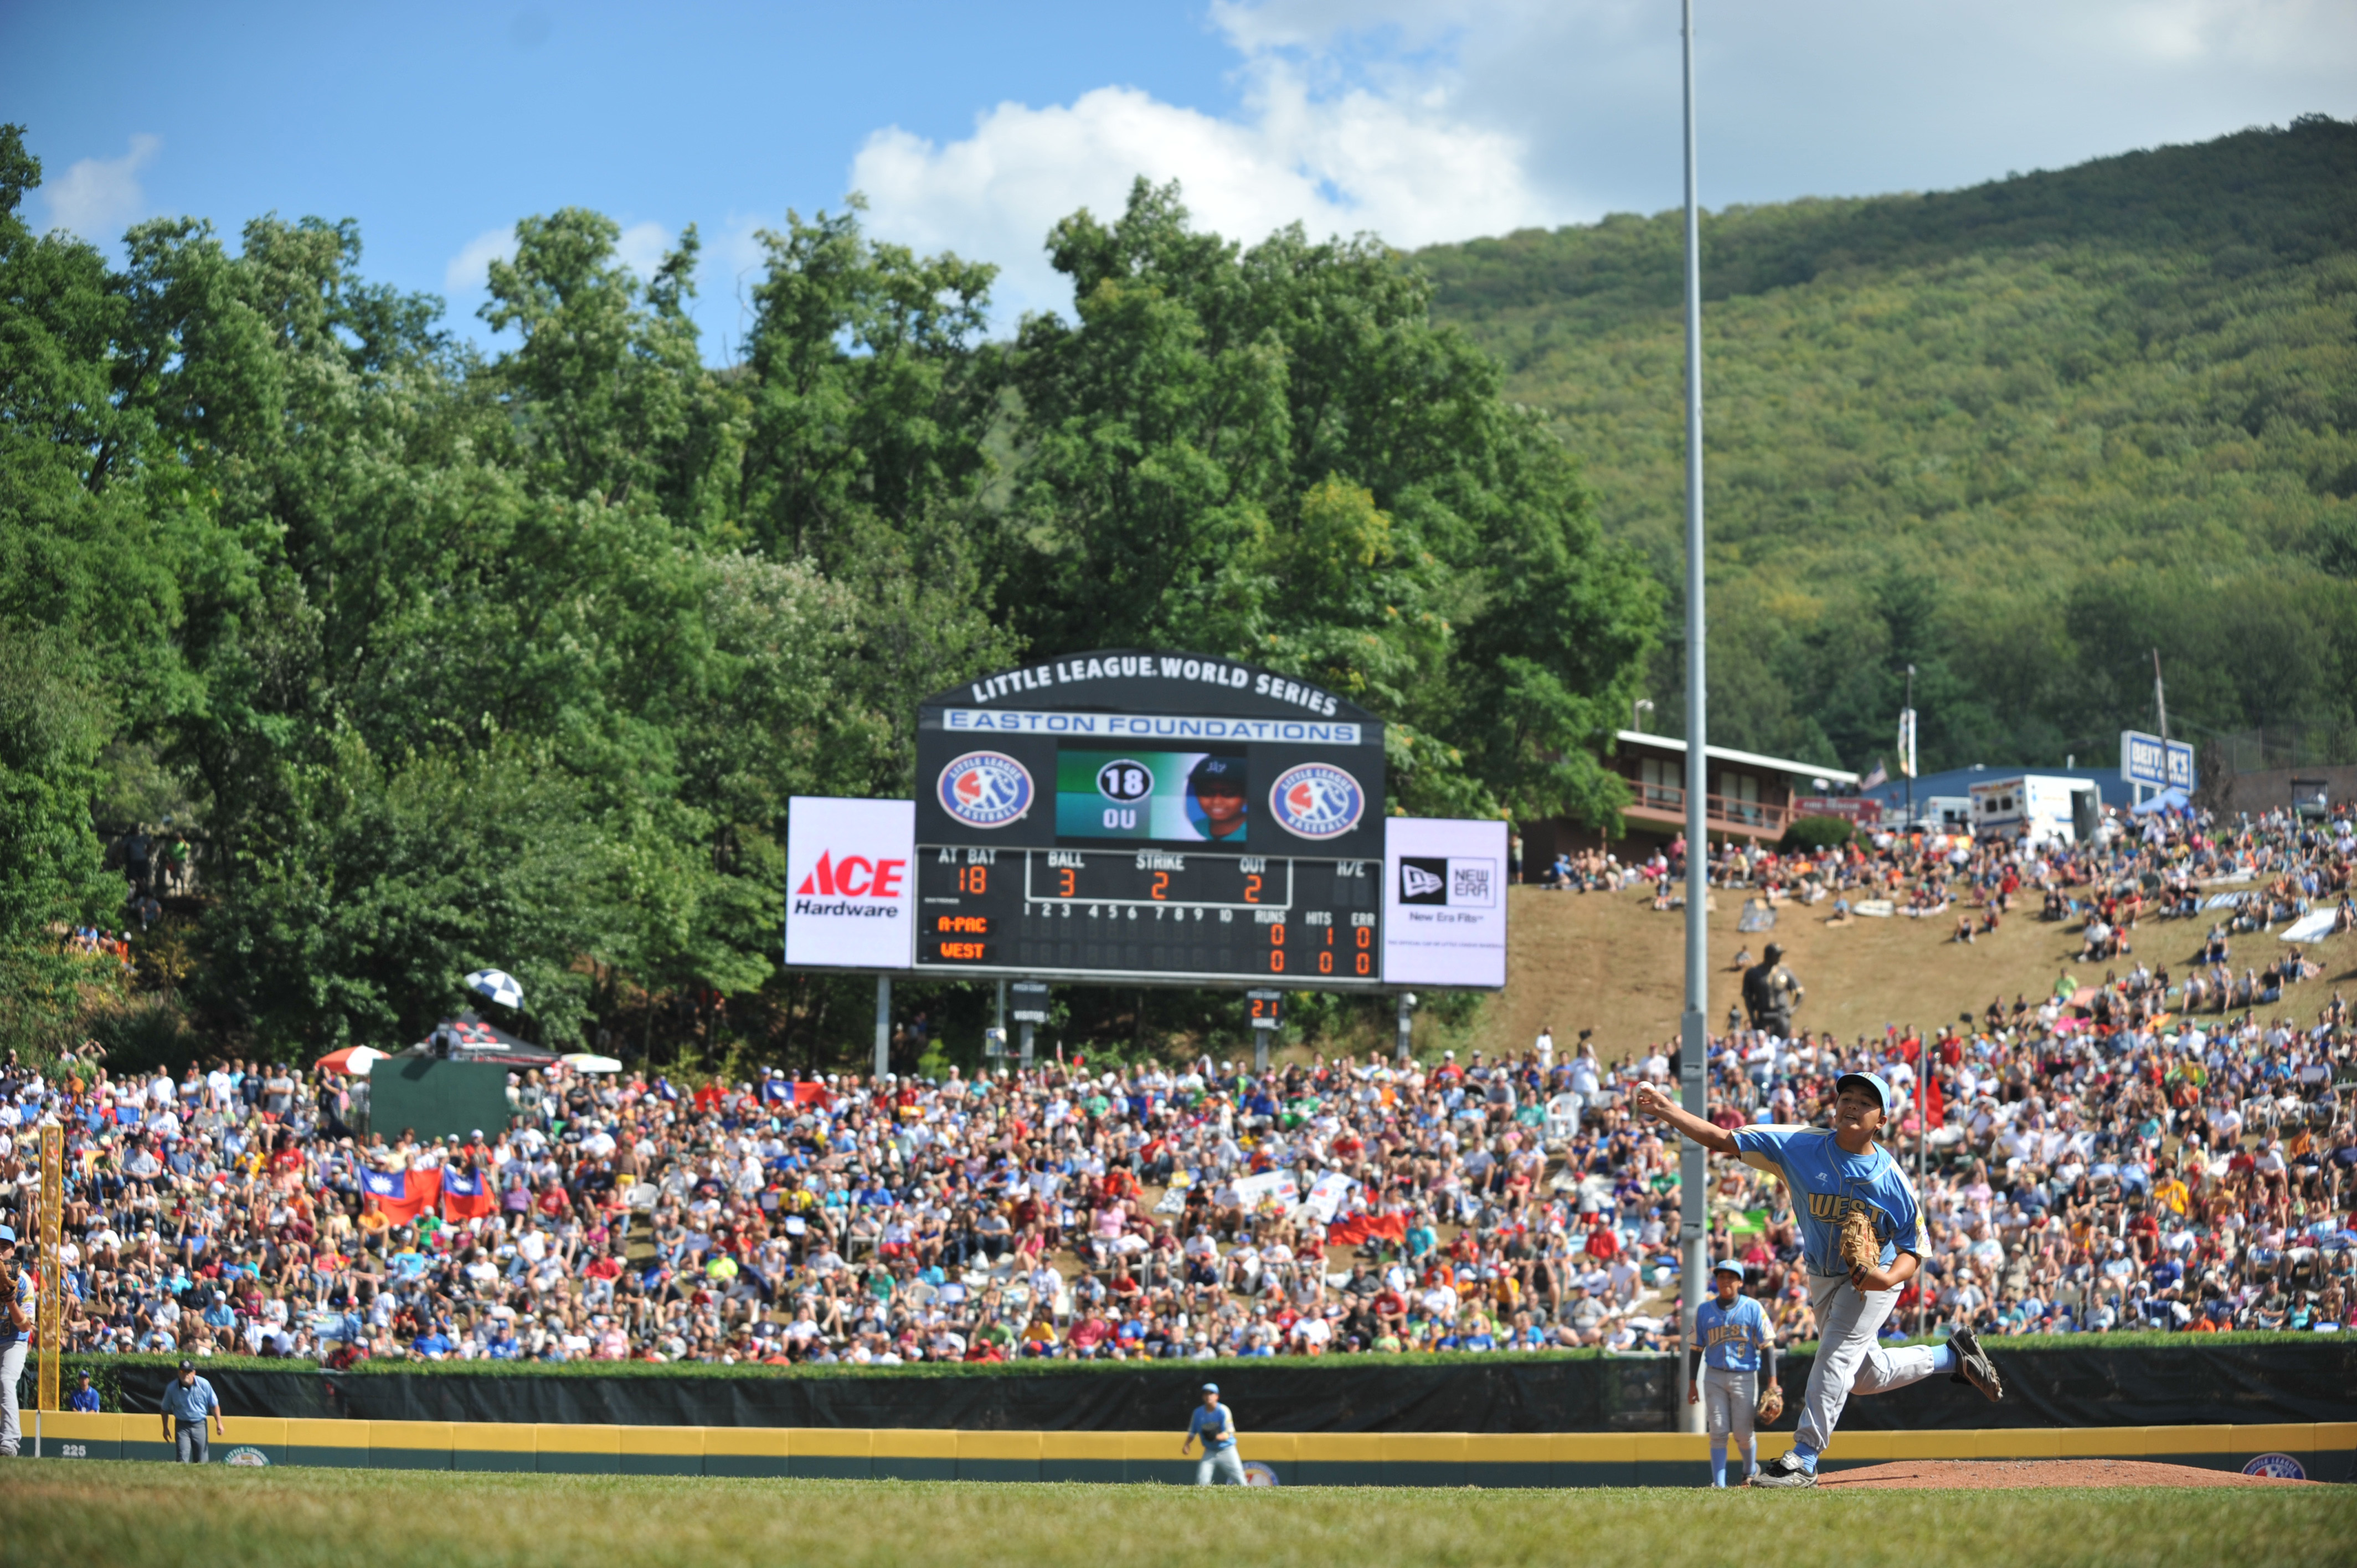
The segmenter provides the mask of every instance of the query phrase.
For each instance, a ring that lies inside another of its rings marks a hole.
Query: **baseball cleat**
[[[1953,1381],[1971,1384],[1992,1402],[2001,1402],[2004,1396],[2003,1380],[1993,1361],[1981,1348],[1970,1326],[1958,1324],[1952,1332],[1949,1343],[1955,1348],[1960,1369],[1951,1376]]]
[[[1815,1487],[1819,1479],[1814,1471],[1800,1466],[1785,1469],[1764,1466],[1761,1471],[1749,1479],[1748,1485],[1756,1487],[1792,1489]]]
[[[1764,1464],[1747,1477],[1746,1486],[1792,1488],[1815,1486],[1815,1474],[1801,1463],[1795,1455],[1789,1451],[1783,1455]]]

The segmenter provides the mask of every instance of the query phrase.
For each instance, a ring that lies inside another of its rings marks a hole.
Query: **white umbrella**
[[[567,1054],[560,1058],[564,1063],[584,1073],[620,1072],[623,1064],[617,1059],[590,1053]]]
[[[465,982],[468,988],[489,1000],[511,1008],[522,1008],[524,995],[519,983],[504,971],[487,969],[469,973]]]

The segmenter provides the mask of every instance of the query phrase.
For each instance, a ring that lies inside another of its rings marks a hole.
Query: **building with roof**
[[[1796,815],[1795,800],[1806,796],[1854,792],[1860,779],[1856,772],[1714,746],[1706,747],[1710,791],[1705,801],[1708,834],[1715,840],[1730,837],[1751,843],[1774,843]],[[1687,747],[1684,739],[1624,729],[1615,734],[1613,751],[1600,760],[1626,781],[1631,800],[1623,811],[1624,836],[1608,843],[1623,861],[1645,855],[1682,835],[1685,825]],[[1563,818],[1522,824],[1525,875],[1535,880],[1558,854],[1608,845],[1599,831]]]

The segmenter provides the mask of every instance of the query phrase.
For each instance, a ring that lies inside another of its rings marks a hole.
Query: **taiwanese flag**
[[[1327,1230],[1328,1245],[1361,1245],[1372,1237],[1381,1237],[1395,1243],[1404,1243],[1406,1228],[1406,1216],[1399,1214],[1377,1215],[1361,1213],[1339,1219]]]
[[[440,1173],[440,1195],[443,1216],[452,1221],[488,1217],[495,1211],[496,1200],[481,1171],[462,1171],[453,1168]]]
[[[361,1179],[363,1193],[393,1224],[408,1224],[437,1201],[441,1188],[438,1170],[410,1170],[399,1172],[363,1172]]]
[[[792,1086],[794,1102],[798,1105],[816,1105],[823,1109],[828,1103],[830,1098],[824,1084],[813,1081],[799,1081]]]

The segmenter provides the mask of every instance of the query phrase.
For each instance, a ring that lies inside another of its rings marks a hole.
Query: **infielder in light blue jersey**
[[[1698,1374],[1690,1368],[1689,1403],[1705,1403],[1706,1429],[1710,1436],[1712,1487],[1724,1489],[1730,1432],[1742,1442],[1747,1477],[1759,1472],[1754,1412],[1760,1390],[1774,1378],[1775,1346],[1766,1313],[1757,1299],[1740,1294],[1745,1271],[1740,1261],[1720,1262],[1712,1275],[1716,1296],[1699,1306],[1691,1350],[1703,1363]]]
[[[1876,1339],[1904,1283],[1917,1273],[1927,1241],[1915,1192],[1898,1162],[1874,1141],[1890,1104],[1890,1088],[1877,1075],[1852,1073],[1837,1080],[1834,1129],[1757,1125],[1729,1133],[1682,1110],[1657,1086],[1641,1085],[1634,1098],[1637,1111],[1668,1122],[1695,1143],[1779,1177],[1787,1187],[1801,1230],[1820,1338],[1791,1451],[1749,1479],[1754,1487],[1801,1487],[1815,1486],[1818,1457],[1826,1448],[1849,1395],[1884,1392],[1944,1371],[1996,1402],[2003,1397],[2003,1380],[1967,1325],[1956,1325],[1945,1345],[1885,1350]],[[1846,1268],[1839,1253],[1840,1216],[1852,1208],[1866,1212],[1880,1247],[1874,1267]]]

